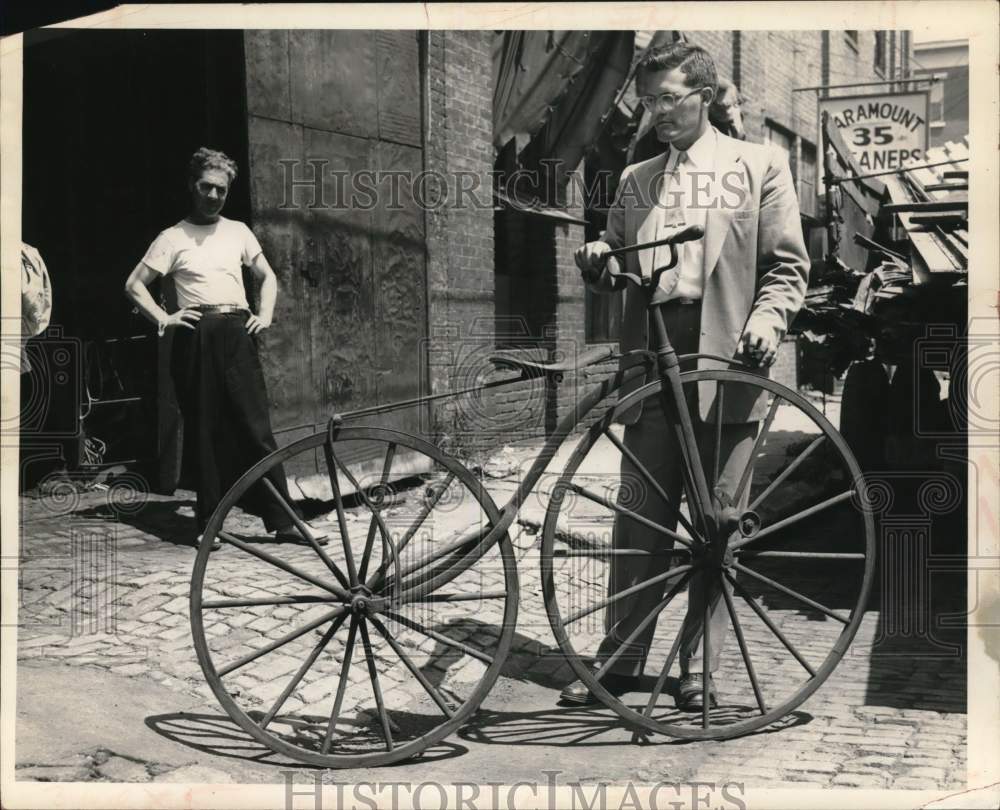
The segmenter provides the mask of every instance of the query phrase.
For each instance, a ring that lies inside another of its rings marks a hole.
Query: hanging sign
[[[830,98],[820,98],[819,103],[820,116],[824,111],[829,113],[842,138],[863,170],[872,172],[896,168],[923,161],[929,143],[928,96],[927,92],[916,92]]]

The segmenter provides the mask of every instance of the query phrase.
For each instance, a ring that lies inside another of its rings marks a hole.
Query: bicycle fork
[[[661,380],[660,399],[663,412],[675,430],[681,451],[684,482],[693,525],[699,527],[705,541],[721,555],[725,552],[723,540],[728,533],[726,526],[735,512],[723,497],[713,498],[706,476],[695,437],[692,419],[687,407],[681,382],[678,357],[666,331],[660,304],[655,304],[649,309],[659,376]]]

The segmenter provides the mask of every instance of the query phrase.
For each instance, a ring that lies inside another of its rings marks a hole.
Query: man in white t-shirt
[[[271,325],[277,290],[277,280],[254,234],[245,224],[220,216],[230,186],[236,175],[236,164],[222,153],[202,148],[191,159],[189,183],[193,206],[187,217],[159,234],[126,282],[126,293],[149,319],[157,324],[161,337],[168,328],[175,330],[170,366],[186,429],[197,449],[197,519],[199,539],[211,514],[230,487],[251,466],[276,448],[269,420],[266,387],[253,336]],[[260,516],[277,541],[302,541],[286,509],[260,483],[249,490],[239,504],[246,510]],[[167,274],[175,279],[179,309],[170,315],[156,304],[147,286]],[[260,306],[257,315],[250,313],[242,277],[243,265],[261,282]],[[277,466],[267,475],[283,499],[299,514],[289,495],[282,466]]]

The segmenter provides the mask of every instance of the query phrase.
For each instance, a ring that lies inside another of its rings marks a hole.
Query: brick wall
[[[482,344],[493,342],[494,249],[492,205],[446,205],[427,211],[428,323],[429,344],[426,351],[428,393],[441,393],[474,383],[478,367],[472,355],[481,355]],[[453,179],[457,172],[475,172],[480,183],[477,198],[489,201],[490,173],[493,165],[491,31],[432,31],[427,35],[425,109],[426,170]],[[463,426],[489,408],[489,401],[446,400],[433,407],[433,422],[438,438],[460,442]]]
[[[429,215],[430,332],[440,334],[437,349],[463,337],[485,357],[498,316],[522,315],[535,345],[519,350],[533,359],[548,360],[575,356],[586,350],[583,289],[572,256],[584,239],[583,226],[563,225],[506,211],[496,216],[482,210],[475,212],[450,211]],[[731,31],[685,32],[688,39],[711,52],[721,77],[737,79],[745,97],[744,117],[750,141],[764,142],[768,119],[815,145],[817,137],[816,93],[792,91],[796,87],[874,79],[874,32],[860,30],[856,49],[843,32],[829,32],[828,76],[824,75],[824,38],[822,32],[745,31],[737,39]],[[471,32],[431,33],[428,53],[430,92],[428,161],[447,170],[488,171],[492,164],[490,61],[491,34]],[[543,435],[568,411],[579,396],[602,378],[569,374],[559,387],[547,389],[541,381],[496,389],[479,398],[474,427],[464,418],[462,404],[439,407],[440,423],[458,431],[467,428],[478,453],[516,439]],[[432,391],[450,390],[462,382],[454,376],[455,355],[439,350],[432,361],[430,376]],[[795,386],[795,343],[783,345],[775,375],[782,382]],[[494,276],[494,238],[497,260],[507,264]],[[496,379],[483,361],[481,379]],[[613,370],[612,363],[591,370]]]

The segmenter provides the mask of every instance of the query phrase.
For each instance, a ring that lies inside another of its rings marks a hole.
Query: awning
[[[499,208],[513,210],[528,215],[559,222],[563,224],[588,225],[587,220],[574,216],[564,209],[552,206],[548,206],[535,198],[527,199],[523,197],[513,198],[502,191],[494,190],[494,198]]]
[[[570,173],[576,169],[586,151],[594,145],[613,107],[616,95],[628,76],[633,54],[634,31],[507,31],[496,34],[493,52],[494,93],[494,144],[505,167],[535,169],[548,165],[554,169],[552,183],[534,190],[537,197],[547,197],[564,189]],[[558,206],[558,199],[545,199],[546,207]]]

